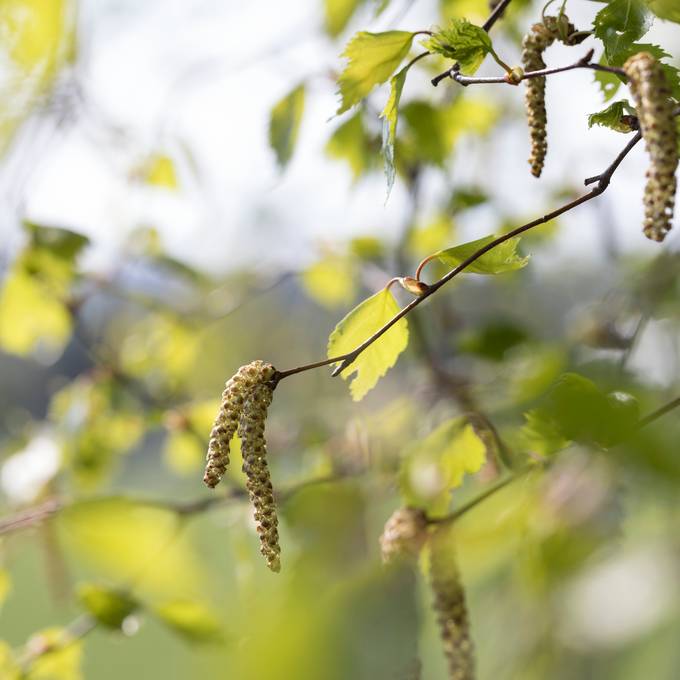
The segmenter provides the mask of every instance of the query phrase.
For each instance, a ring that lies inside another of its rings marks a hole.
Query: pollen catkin
[[[469,623],[464,592],[457,567],[450,527],[441,526],[430,536],[430,574],[431,586],[434,596],[434,609],[436,613],[445,655],[449,666],[449,679],[454,680],[475,680],[473,643],[470,636]]]
[[[258,360],[239,368],[236,374],[227,381],[222,397],[221,405],[211,431],[208,448],[207,461],[204,477],[204,482],[208,487],[213,488],[220,482],[229,464],[230,442],[237,430],[239,419],[248,395],[255,385],[261,382],[270,380],[276,370],[271,365]]]
[[[678,164],[678,135],[673,114],[674,110],[670,88],[660,63],[650,53],[642,52],[634,55],[627,60],[623,68],[630,81],[630,87],[636,106],[640,127],[650,159],[644,196],[645,215],[643,231],[646,236],[655,241],[662,241],[672,226],[677,181],[675,175]]]
[[[382,560],[386,565],[400,560],[416,560],[427,537],[427,520],[423,511],[415,508],[406,507],[397,509],[386,522],[383,532],[379,539],[381,550]]]
[[[522,45],[522,64],[525,73],[545,69],[546,65],[543,59],[543,52],[557,40],[569,45],[578,43],[582,38],[573,39],[570,37],[577,33],[575,28],[568,20],[564,14],[557,17],[547,16],[543,22],[534,24],[524,38]],[[527,78],[525,105],[530,132],[531,144],[531,152],[529,160],[532,175],[540,177],[544,164],[547,151],[547,115],[545,101],[546,77]]]
[[[254,507],[254,514],[260,539],[261,551],[269,568],[275,572],[280,571],[280,548],[278,540],[278,523],[272,485],[266,458],[266,445],[264,434],[267,409],[272,400],[273,392],[271,385],[265,381],[253,388],[247,399],[238,424],[238,434],[241,439],[243,459],[243,471],[246,475],[249,495]]]

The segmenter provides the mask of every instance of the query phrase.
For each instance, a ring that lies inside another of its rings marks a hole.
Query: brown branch
[[[494,25],[502,16],[512,0],[501,0],[489,16],[482,26],[483,30],[488,33]],[[453,66],[431,80],[432,85],[436,87],[441,81],[448,77],[452,77],[452,74],[457,71],[458,65],[456,62]]]
[[[50,499],[42,504],[17,513],[13,515],[0,520],[0,535],[11,533],[42,524],[45,520],[50,518],[65,506],[57,499]]]

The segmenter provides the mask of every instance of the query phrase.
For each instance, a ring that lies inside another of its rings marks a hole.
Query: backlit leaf
[[[321,304],[332,309],[352,303],[356,292],[356,274],[350,257],[337,255],[328,255],[315,263],[302,274],[302,282],[306,291],[310,296]]]
[[[631,126],[622,118],[625,116],[636,115],[635,110],[626,99],[615,102],[605,109],[597,113],[589,115],[588,120],[589,127],[596,125],[606,127],[619,132],[626,133],[631,131]]]
[[[347,161],[355,180],[372,168],[375,163],[378,148],[364,127],[361,110],[356,113],[338,127],[331,136],[326,144],[325,151],[328,156],[334,159]]]
[[[504,242],[482,255],[465,268],[464,272],[470,273],[494,275],[517,270],[527,266],[530,256],[522,257],[516,252],[521,237],[514,237]],[[435,255],[437,259],[452,268],[456,267],[476,252],[493,241],[496,237],[492,235],[470,242],[440,251]]]
[[[158,153],[153,155],[145,162],[143,170],[143,178],[148,184],[162,188],[173,190],[178,189],[178,182],[173,159],[167,155]]]
[[[193,600],[173,600],[154,607],[153,612],[160,620],[174,632],[192,642],[220,642],[224,640],[224,633],[220,623],[214,614],[205,605]]]
[[[435,52],[455,61],[459,64],[461,72],[468,75],[474,74],[484,59],[492,50],[492,44],[488,34],[484,29],[471,23],[467,19],[452,18],[448,27],[439,30],[423,42],[423,46],[431,52]]]
[[[605,49],[605,55],[609,64],[619,65],[623,63],[624,55],[629,54],[631,46],[647,32],[651,26],[653,20],[649,11],[641,0],[612,0],[596,14],[593,24],[595,36],[603,41]]]
[[[327,33],[332,37],[336,37],[342,32],[357,9],[365,0],[324,0],[324,27]]]
[[[410,32],[400,31],[390,31],[381,33],[359,32],[350,40],[342,56],[349,60],[338,80],[341,103],[337,113],[343,113],[366,97],[374,87],[387,81],[409,52],[414,35]]]
[[[138,601],[124,590],[91,583],[83,583],[78,586],[77,591],[78,599],[87,611],[106,627],[114,629],[120,629],[123,621],[140,607]]]
[[[390,94],[387,102],[381,114],[383,119],[382,142],[382,149],[384,160],[384,165],[388,188],[387,193],[389,196],[395,180],[394,148],[398,117],[398,108],[408,69],[406,66],[394,76],[390,82]]]
[[[680,23],[680,6],[676,0],[646,0],[646,3],[654,14],[662,19]]]
[[[293,154],[305,106],[305,87],[302,83],[277,102],[271,111],[269,125],[269,142],[276,155],[278,163],[282,168],[286,166]]]
[[[399,311],[399,306],[391,293],[387,290],[382,290],[357,306],[343,319],[339,322],[329,337],[328,346],[328,358],[338,356],[354,350],[377,331]],[[359,401],[368,393],[395,363],[398,357],[408,345],[408,327],[406,319],[401,319],[365,350],[341,376],[346,380],[356,374],[350,385],[350,391],[354,400]]]
[[[29,653],[33,652],[37,657],[30,667],[29,671],[26,675],[26,680],[81,680],[83,676],[81,669],[83,653],[82,642],[74,638],[65,629],[51,628],[39,632],[31,636],[26,646]]]

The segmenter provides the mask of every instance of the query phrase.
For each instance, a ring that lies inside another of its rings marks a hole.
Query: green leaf
[[[79,600],[86,610],[103,625],[109,628],[119,630],[124,620],[139,608],[139,602],[124,590],[91,583],[79,584],[77,594]]]
[[[334,159],[346,161],[350,167],[354,180],[358,179],[361,175],[371,169],[375,161],[378,145],[374,145],[364,126],[361,111],[356,113],[336,129],[326,144],[325,151],[328,156]]]
[[[324,0],[324,30],[332,37],[336,37],[343,31],[358,8],[366,0]]]
[[[447,58],[457,61],[460,67],[461,72],[468,75],[474,74],[485,58],[493,50],[491,39],[484,29],[471,23],[467,19],[453,18],[447,28],[439,30],[423,42],[423,46],[430,51],[438,53]]]
[[[405,502],[412,506],[426,509],[428,514],[439,515],[446,513],[450,503],[452,490],[462,485],[466,473],[473,474],[480,470],[486,460],[486,447],[470,425],[465,425],[457,418],[444,422],[422,441],[411,448],[405,457],[400,476],[400,485]]]
[[[394,183],[396,174],[394,160],[394,149],[398,117],[398,107],[409,66],[406,66],[396,75],[390,80],[390,95],[381,115],[383,119],[382,142],[382,149],[384,160],[384,166],[388,189],[387,192],[388,198]]]
[[[315,263],[302,274],[302,283],[306,291],[310,296],[321,304],[331,309],[347,305],[353,301],[356,291],[356,279],[352,259],[346,256],[334,255],[328,255]]]
[[[70,634],[66,629],[58,628],[49,628],[32,635],[26,645],[26,649],[34,649],[45,650],[31,665],[30,669],[27,674],[20,676],[26,680],[82,680],[84,676],[81,669],[83,653],[82,642]]]
[[[174,600],[154,607],[153,612],[160,620],[174,632],[191,642],[210,643],[218,643],[224,641],[224,633],[221,625],[214,613],[201,603],[193,600]]]
[[[360,32],[355,35],[347,45],[342,56],[348,59],[348,63],[338,79],[341,102],[337,113],[341,114],[366,97],[376,85],[386,82],[398,67],[410,50],[414,33],[401,31],[390,31],[381,33]]]
[[[484,254],[478,258],[463,271],[467,273],[471,273],[493,275],[521,269],[528,264],[529,256],[524,257],[518,256],[517,249],[521,237],[514,237],[502,243]],[[494,234],[486,237],[435,253],[436,258],[452,268],[456,267],[476,252],[496,239]]]
[[[179,185],[175,168],[175,164],[172,158],[166,154],[162,153],[157,153],[152,155],[146,160],[138,171],[144,181],[149,184],[157,187],[169,190],[174,190],[178,189]]]
[[[22,680],[22,673],[18,662],[15,658],[11,648],[5,641],[0,640],[0,677],[3,680]]]
[[[26,221],[23,226],[30,237],[31,247],[45,249],[57,256],[70,262],[73,262],[82,249],[90,243],[89,239],[83,235],[66,229],[55,227],[49,227]]]
[[[399,306],[391,293],[387,290],[382,290],[357,306],[343,319],[339,322],[329,337],[327,354],[329,358],[350,352],[360,345],[376,332],[395,315],[399,312]],[[408,326],[405,318],[401,319],[365,350],[342,375],[345,380],[357,373],[350,385],[350,391],[354,400],[359,401],[366,395],[396,362],[397,358],[408,346]]]
[[[677,0],[646,0],[646,3],[652,12],[657,16],[662,19],[680,23],[680,7],[678,4]]]
[[[633,129],[623,116],[637,115],[634,109],[627,100],[619,100],[600,112],[589,115],[588,120],[589,129],[595,125],[606,127],[618,132],[627,133]]]
[[[270,114],[269,131],[269,142],[276,155],[278,163],[282,168],[286,166],[293,154],[305,106],[305,87],[302,83],[275,104]]]
[[[642,0],[613,0],[596,15],[593,23],[595,36],[603,41],[605,54],[608,64],[621,65],[625,59],[624,55],[628,55],[633,44],[648,32],[653,22],[653,18]]]

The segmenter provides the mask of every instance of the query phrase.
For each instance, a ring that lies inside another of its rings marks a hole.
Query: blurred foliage
[[[207,444],[224,381],[241,365],[262,357],[283,370],[327,358],[350,354],[439,277],[474,254],[531,216],[488,181],[505,137],[516,134],[521,88],[462,88],[446,80],[434,91],[428,81],[457,60],[464,71],[502,68],[486,56],[520,54],[522,35],[540,14],[540,4],[515,0],[489,34],[480,27],[490,11],[486,0],[444,0],[427,9],[429,24],[417,25],[407,1],[325,0],[318,4],[319,29],[342,57],[330,84],[324,64],[310,63],[308,75],[282,78],[261,131],[277,183],[300,169],[310,148],[345,166],[355,194],[371,190],[379,207],[385,199],[376,171],[384,167],[401,228],[392,234],[379,223],[352,225],[354,203],[347,196],[347,237],[333,239],[319,227],[313,256],[301,252],[294,271],[277,271],[275,255],[285,237],[261,225],[259,214],[234,232],[257,243],[256,256],[243,265],[237,240],[224,255],[228,273],[209,273],[169,247],[172,224],[133,224],[101,265],[98,226],[35,222],[31,194],[10,205],[5,220],[15,228],[0,261],[0,671],[1,680],[67,680],[148,677],[329,680],[449,678],[429,589],[427,550],[417,563],[381,567],[377,536],[396,507],[420,508],[450,528],[470,615],[480,678],[674,680],[680,675],[679,425],[676,412],[641,420],[678,396],[679,255],[671,249],[589,257],[590,241],[570,260],[563,253],[568,218],[506,241],[477,258],[460,278],[395,324],[340,373],[350,386],[328,379],[328,365],[279,383],[267,423],[269,462],[278,503],[284,569],[274,577],[258,557],[257,534],[244,485],[240,439],[230,441],[231,465],[217,491],[200,486]],[[0,2],[0,170],[11,176],[37,118],[78,131],[97,126],[124,188],[121,201],[171,201],[209,185],[199,154],[161,125],[151,140],[122,129],[87,86],[92,35],[75,1],[7,0]],[[641,43],[653,21],[679,22],[673,2],[614,0],[591,4],[596,60],[614,67],[642,48],[662,60],[674,97],[680,95],[674,47]],[[625,134],[633,129],[628,99],[607,103],[624,85],[615,74],[597,72],[604,109],[581,121]],[[312,113],[338,87],[338,119],[317,140],[305,137]],[[572,200],[575,188],[557,177],[549,200]],[[257,44],[247,58],[279,60]],[[122,9],[91,6],[112,22]],[[408,276],[426,259],[423,281]],[[596,214],[605,241],[607,211]],[[210,230],[222,229],[232,216],[222,215]],[[420,42],[436,53],[422,59]]]

